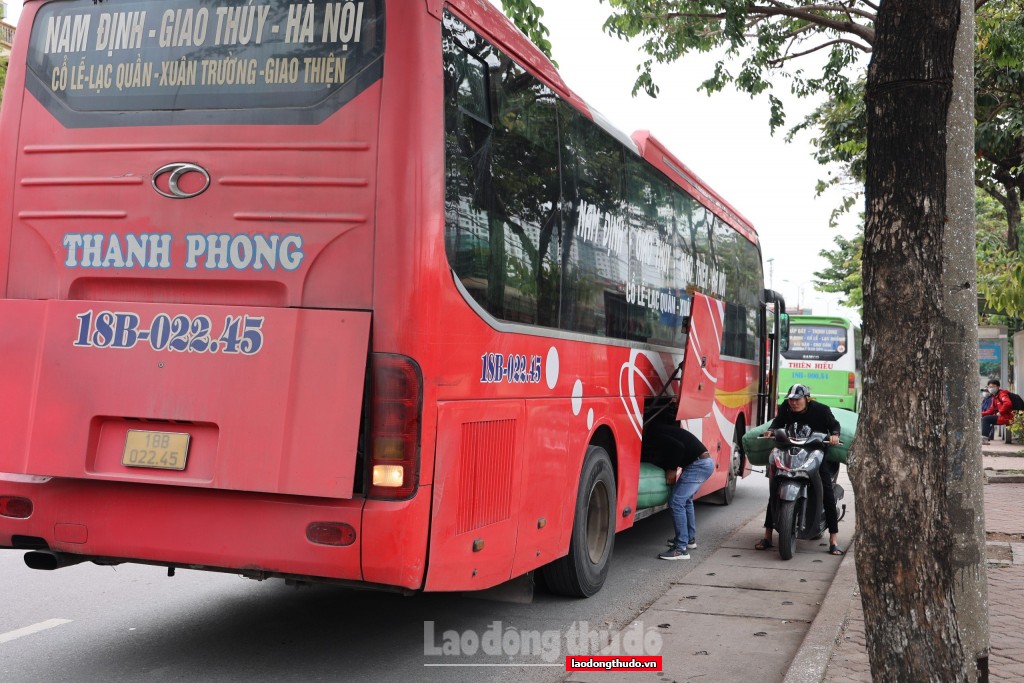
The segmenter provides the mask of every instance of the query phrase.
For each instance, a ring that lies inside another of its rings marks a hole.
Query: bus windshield
[[[43,4],[32,26],[27,63],[26,88],[62,123],[69,128],[82,127],[196,123],[237,125],[242,122],[315,124],[323,121],[380,77],[382,68],[384,19],[380,0],[345,2],[270,0],[257,6],[213,7],[197,0],[166,0],[158,4],[145,0],[132,0],[115,5],[76,1]]]
[[[800,324],[791,322],[789,348],[782,355],[787,359],[812,360],[837,360],[849,352],[847,344],[847,328],[842,326],[822,324]]]
[[[860,329],[847,319],[827,316],[792,315],[790,321],[788,349],[781,354],[779,385],[779,401],[783,398],[786,390],[791,384],[798,383],[808,386],[814,398],[830,406],[851,410],[857,410],[860,387]]]

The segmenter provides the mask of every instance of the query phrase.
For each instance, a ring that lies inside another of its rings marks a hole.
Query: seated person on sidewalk
[[[666,481],[672,488],[668,502],[672,515],[675,533],[669,550],[659,555],[659,559],[670,560],[689,559],[688,548],[696,548],[693,496],[714,471],[715,465],[707,449],[699,439],[674,421],[659,420],[655,418],[644,426],[641,460],[657,465],[666,471]],[[680,467],[682,473],[676,474]]]
[[[986,408],[983,402],[981,423],[982,443],[987,445],[993,437],[995,425],[1009,425],[1013,419],[1013,408],[1009,392],[1000,388],[1000,381],[991,378],[987,383],[987,387],[991,400]]]
[[[775,429],[788,428],[792,425],[808,426],[813,432],[830,434],[828,444],[833,445],[839,444],[840,425],[829,407],[812,400],[809,387],[796,383],[790,388],[785,401],[780,405],[769,429],[763,436],[770,436]],[[822,461],[818,471],[822,484],[822,496],[826,521],[829,529],[829,552],[834,555],[842,555],[843,551],[838,544],[838,517],[834,490],[832,484],[832,478],[839,468],[839,464],[826,459]],[[764,524],[765,530],[764,537],[755,545],[755,549],[762,550],[772,548],[773,517],[770,500]]]

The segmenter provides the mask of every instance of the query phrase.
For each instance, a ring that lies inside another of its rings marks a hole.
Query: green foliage
[[[835,185],[847,190],[840,207],[833,212],[832,221],[858,203],[866,167],[866,111],[864,101],[864,77],[856,62],[873,48],[876,3],[865,0],[811,3],[804,0],[703,0],[699,3],[674,0],[598,0],[610,6],[611,16],[604,22],[607,33],[626,39],[638,39],[647,58],[640,64],[633,94],[642,89],[654,97],[659,92],[652,71],[655,64],[674,62],[691,52],[725,52],[700,88],[710,94],[730,85],[753,96],[766,93],[771,104],[770,125],[774,131],[785,122],[782,102],[772,91],[771,75],[784,75],[794,96],[827,95],[826,102],[789,132],[787,139],[804,130],[815,130],[816,159],[824,165],[838,165],[843,170],[817,183],[818,194]],[[1024,318],[1024,260],[1019,257],[1017,235],[1024,192],[1024,0],[987,0],[979,3],[976,15],[976,184],[998,201],[978,205],[978,287],[990,310],[997,313]],[[853,239],[837,238],[837,250],[821,252],[831,265],[815,275],[820,289],[844,294],[844,305],[862,307],[860,264],[862,233]],[[531,37],[542,13],[532,0],[504,0],[505,10]],[[814,69],[790,69],[791,61],[813,53],[826,56],[823,67]],[[1005,226],[1001,239],[996,220]]]
[[[1018,252],[1007,249],[1004,237],[1006,214],[1000,203],[979,189],[976,193],[976,227],[978,293],[981,304],[981,315],[984,322],[1005,323],[1007,318],[1014,319],[1024,318],[1024,262]],[[842,305],[857,309],[863,315],[863,298],[861,264],[864,234],[862,226],[852,239],[836,236],[836,250],[823,250],[820,254],[830,263],[827,268],[814,273],[816,288],[822,291],[843,294]]]
[[[1006,219],[1004,208],[990,196],[979,194],[976,200],[977,230],[977,264],[978,294],[982,304],[981,309],[982,317],[989,323],[992,316],[1003,316],[1011,318],[1024,318],[1024,264],[1018,251],[1007,249],[1003,233]]]
[[[1013,414],[1013,419],[1009,426],[1011,433],[1018,441],[1024,437],[1024,411],[1015,411]]]
[[[766,93],[770,103],[770,126],[773,131],[785,123],[782,100],[772,92],[771,74],[780,73],[789,79],[791,94],[802,97],[824,92],[833,100],[846,101],[850,96],[850,69],[870,47],[874,34],[871,24],[874,17],[873,5],[862,0],[850,0],[842,4],[808,3],[801,0],[704,0],[699,3],[685,3],[674,0],[600,0],[610,6],[612,14],[604,24],[609,34],[626,39],[639,39],[641,49],[650,57],[638,66],[638,77],[632,92],[643,90],[653,97],[659,93],[651,71],[654,63],[671,63],[691,52],[724,51],[724,58],[717,62],[713,73],[700,87],[710,95],[730,85],[753,96]],[[785,70],[791,60],[819,51],[825,55],[824,65],[806,72],[802,69]]]
[[[976,100],[975,105],[976,131],[976,182],[1007,208],[1008,227],[1005,242],[1012,252],[1019,248],[1018,232],[1024,187],[1024,0],[990,0],[977,15],[975,66]]]
[[[0,102],[2,102],[3,91],[4,89],[9,59],[5,55],[0,58]]]
[[[830,224],[834,228],[839,218],[857,204],[863,191],[863,186],[866,175],[867,117],[864,97],[865,79],[861,78],[852,84],[847,98],[831,100],[820,106],[787,133],[786,140],[790,142],[797,133],[807,130],[815,131],[810,143],[815,147],[814,158],[823,166],[840,169],[835,172],[829,170],[827,178],[817,181],[816,192],[819,196],[831,188],[838,186],[844,193],[841,203],[832,213]]]
[[[1018,248],[1017,232],[1021,199],[1024,192],[1024,0],[988,0],[977,12],[975,67],[976,99],[976,184],[1013,211],[1004,212],[1004,241],[1011,250]],[[842,171],[818,182],[818,194],[837,184],[847,191],[842,204],[833,214],[833,221],[859,201],[866,162],[866,112],[864,106],[864,79],[859,79],[851,85],[848,98],[831,100],[819,107],[789,132],[787,139],[804,130],[817,131],[811,142],[816,146],[815,158],[822,164],[838,164]]]
[[[653,77],[653,65],[677,61],[690,52],[724,52],[710,77],[700,87],[710,95],[730,85],[753,96],[766,93],[770,106],[770,126],[773,132],[785,122],[782,100],[772,90],[771,74],[780,73],[789,80],[791,92],[799,98],[823,92],[831,99],[848,100],[850,96],[849,70],[869,50],[874,37],[873,23],[876,5],[868,0],[847,0],[840,2],[809,3],[804,0],[703,0],[699,2],[681,2],[677,0],[598,0],[610,6],[611,14],[604,24],[605,32],[627,40],[640,39],[640,48],[648,57],[637,66],[638,75],[632,93],[642,90],[655,98],[660,90]],[[550,55],[546,29],[539,22],[544,13],[533,0],[501,0],[506,14],[544,51]],[[824,55],[824,63],[806,71],[802,69],[786,70],[790,61],[815,52]]]
[[[551,43],[547,38],[549,31],[541,22],[544,12],[533,0],[501,0],[504,11],[539,49],[557,66],[552,57]]]
[[[823,270],[814,273],[816,290],[844,294],[839,304],[857,310],[859,315],[863,318],[863,288],[861,264],[863,251],[864,235],[862,226],[853,238],[849,240],[839,235],[835,240],[838,248],[834,251],[822,250],[819,254],[828,261],[829,266]]]
[[[0,56],[0,102],[2,102],[3,91],[5,83],[9,60],[8,56]],[[4,6],[0,4],[0,20],[5,18]]]
[[[788,80],[791,92],[798,97],[826,94],[826,102],[789,132],[787,140],[801,130],[815,130],[816,159],[824,165],[838,164],[842,170],[818,182],[817,193],[839,185],[846,191],[840,206],[833,213],[832,222],[858,203],[866,162],[866,112],[864,106],[864,78],[857,61],[872,49],[877,3],[866,0],[809,3],[805,0],[704,0],[695,3],[676,0],[598,0],[611,9],[604,29],[611,35],[640,41],[640,48],[648,56],[638,65],[634,93],[642,90],[655,97],[659,89],[652,72],[655,64],[675,62],[689,53],[718,51],[725,54],[700,88],[710,94],[730,85],[753,96],[764,93],[770,101],[770,125],[773,132],[786,121],[782,101],[774,91],[771,76],[778,75]],[[977,184],[1007,206],[1007,243],[1012,251],[1018,247],[1017,233],[1021,203],[1024,196],[1024,0],[983,0],[976,11],[976,112]],[[543,14],[534,0],[502,0],[507,14],[547,51],[546,29],[538,24]],[[821,68],[791,68],[795,59],[814,53],[825,58]]]
[[[995,248],[1003,245],[1002,237],[1006,219],[1005,210],[999,202],[986,193],[976,191],[975,208],[977,235],[977,246],[979,253],[989,249]]]

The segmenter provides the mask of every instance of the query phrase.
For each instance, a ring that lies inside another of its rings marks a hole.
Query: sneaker
[[[658,559],[669,560],[683,560],[690,559],[690,556],[685,549],[674,548],[660,554]]]
[[[697,548],[697,544],[695,540],[692,540],[687,543],[687,549],[693,549]],[[672,538],[667,539],[667,545],[672,548],[675,544],[675,540],[676,539]]]
[[[982,437],[981,441],[983,446],[984,445],[989,445],[991,440],[987,437]]]

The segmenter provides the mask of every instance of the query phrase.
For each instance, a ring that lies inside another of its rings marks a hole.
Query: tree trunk
[[[1007,201],[1005,205],[1007,213],[1007,222],[1008,226],[1007,235],[1007,249],[1012,252],[1019,251],[1019,227],[1021,220],[1020,192],[1017,187],[1007,185]]]
[[[972,68],[973,4],[968,0],[887,0],[879,5],[874,49],[867,82],[868,137],[864,257],[864,405],[850,467],[857,500],[857,567],[874,681],[977,681],[988,647],[980,441],[977,404],[977,339],[973,207],[973,93]]]
[[[1017,177],[1004,170],[996,170],[995,179],[1002,187],[1006,194],[998,192],[995,188],[982,186],[985,191],[1002,205],[1007,215],[1007,230],[1006,247],[1011,253],[1019,250],[1019,235],[1018,228],[1021,222],[1021,207],[1020,200],[1024,185]]]

